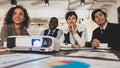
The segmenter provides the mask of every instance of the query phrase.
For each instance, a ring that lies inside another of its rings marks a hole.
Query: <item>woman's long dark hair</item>
[[[30,23],[30,19],[26,9],[22,6],[18,5],[18,6],[10,8],[8,11],[4,20],[6,22],[3,24],[8,25],[14,23],[12,18],[14,10],[18,8],[22,9],[24,13],[24,20],[22,24],[22,26],[27,27],[28,27],[29,23]]]

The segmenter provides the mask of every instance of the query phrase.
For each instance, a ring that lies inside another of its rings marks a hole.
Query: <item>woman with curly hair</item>
[[[26,9],[22,6],[18,5],[18,6],[10,8],[8,11],[4,20],[5,21],[3,26],[1,30],[1,43],[2,41],[1,46],[5,40],[6,41],[8,36],[16,36],[25,35],[29,35],[29,34],[26,29],[27,29],[30,22],[30,18],[29,17]]]

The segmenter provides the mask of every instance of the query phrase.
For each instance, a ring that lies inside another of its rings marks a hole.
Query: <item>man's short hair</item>
[[[94,17],[95,19],[95,14],[98,12],[102,12],[106,18],[107,16],[107,14],[103,11],[101,9],[97,9],[92,12],[92,16],[91,16],[93,21],[95,21],[95,20]]]
[[[53,16],[50,20],[50,22],[52,22],[56,23],[56,26],[58,26],[58,18],[54,17]]]

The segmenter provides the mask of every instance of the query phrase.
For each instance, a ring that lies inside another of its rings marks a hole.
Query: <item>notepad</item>
[[[47,55],[33,54],[28,54],[18,53],[14,53],[16,54],[12,54],[0,55],[0,68],[3,68],[12,66],[24,63],[36,60],[40,60],[46,58],[51,57],[51,55]]]
[[[78,56],[83,57],[90,57],[97,58],[108,59],[112,59],[119,60],[119,58],[113,53],[101,52],[93,52],[83,51],[80,51],[66,55],[69,56],[76,56],[80,57]]]

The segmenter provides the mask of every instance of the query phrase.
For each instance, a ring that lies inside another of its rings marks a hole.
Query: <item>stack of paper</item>
[[[119,59],[116,55],[112,53],[102,52],[93,52],[83,51],[80,51],[66,55],[69,56],[75,56],[88,57],[92,57],[99,58],[108,59],[112,59],[119,60]]]
[[[50,55],[45,55],[33,54],[29,54],[15,53],[17,54],[12,54],[0,55],[0,68],[13,66],[16,65],[21,64],[26,62],[35,61],[33,60],[38,60],[50,57]]]

